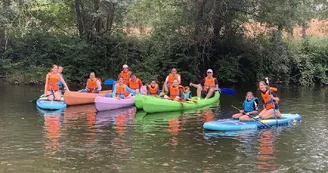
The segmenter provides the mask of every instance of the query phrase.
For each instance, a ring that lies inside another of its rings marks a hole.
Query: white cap
[[[128,65],[124,64],[123,67],[124,68],[128,68]]]
[[[213,73],[213,70],[212,69],[208,69],[207,72],[209,72]]]

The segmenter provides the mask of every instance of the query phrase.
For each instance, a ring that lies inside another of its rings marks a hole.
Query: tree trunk
[[[197,7],[196,9],[198,9],[196,13],[195,24],[195,36],[196,38],[199,34],[201,30],[203,17],[204,8],[207,0],[198,0],[197,4],[196,8]]]
[[[307,23],[305,21],[302,25],[302,38],[305,39],[307,37],[306,32],[306,31],[308,27]]]
[[[77,26],[79,33],[80,37],[82,37],[84,35],[85,31],[85,29],[83,23],[82,10],[83,6],[82,8],[82,4],[81,0],[75,0],[76,15],[77,21]]]
[[[0,26],[0,52],[4,52],[7,48],[7,44],[8,40],[6,34],[6,30],[5,26]],[[8,10],[10,5],[11,5],[11,0],[3,0],[3,9],[6,11]],[[6,14],[6,12],[4,13]]]

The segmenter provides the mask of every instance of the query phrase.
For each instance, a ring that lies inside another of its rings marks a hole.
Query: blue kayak
[[[62,109],[66,108],[67,105],[66,104],[63,97],[61,97],[60,101],[50,101],[45,97],[41,97],[36,101],[37,107],[38,107],[42,109],[51,110],[55,110]]]
[[[255,121],[243,121],[232,119],[233,118],[228,119],[224,119],[203,123],[203,128],[207,130],[224,131],[233,131],[250,130],[254,130],[268,128],[268,126],[272,127],[273,126],[280,126],[295,125],[301,122],[302,118],[300,115],[296,114],[282,114],[282,118],[278,119],[272,118],[274,119],[258,120],[262,122],[261,124],[260,122],[253,120]],[[267,126],[266,127],[264,124],[268,125]]]

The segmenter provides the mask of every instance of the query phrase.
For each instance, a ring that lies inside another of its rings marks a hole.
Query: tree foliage
[[[176,67],[183,77],[183,83],[199,81],[203,77],[207,68],[212,68],[221,82],[247,82],[260,80],[267,76],[280,80],[308,85],[316,83],[327,83],[327,39],[320,39],[308,38],[306,34],[307,22],[313,18],[326,19],[328,6],[327,1],[293,0],[284,1],[258,0],[120,0],[59,0],[55,1],[45,0],[23,1],[2,0],[0,10],[0,75],[6,75],[10,81],[35,82],[42,81],[48,68],[54,63],[64,65],[66,77],[70,82],[79,82],[84,81],[90,71],[95,71],[101,78],[116,78],[123,64],[128,63],[140,78],[147,83],[151,80],[163,81],[171,68]],[[249,37],[243,24],[249,22],[260,22],[274,29],[268,34]],[[301,25],[303,29],[303,40],[293,40],[293,28],[297,25]],[[282,37],[283,30],[289,33],[287,40]]]

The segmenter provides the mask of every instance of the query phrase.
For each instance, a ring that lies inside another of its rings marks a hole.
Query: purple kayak
[[[98,96],[95,98],[95,102],[96,110],[99,111],[103,111],[116,109],[130,106],[134,105],[135,101],[135,100],[134,96],[130,97],[126,97],[125,99],[121,99],[106,97],[102,96]]]

